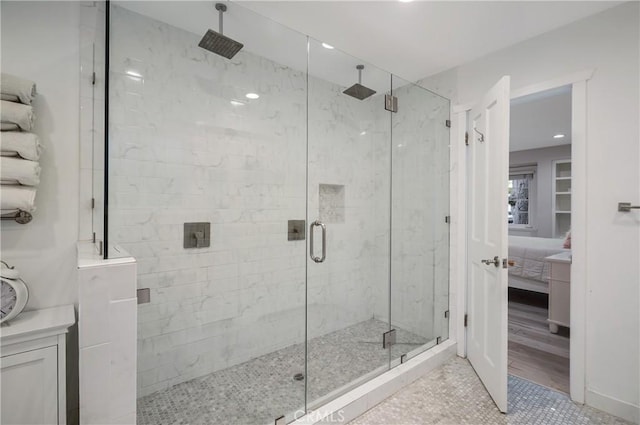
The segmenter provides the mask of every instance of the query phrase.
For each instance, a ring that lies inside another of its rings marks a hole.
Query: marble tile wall
[[[308,316],[310,337],[318,336],[374,317],[374,304],[378,295],[388,299],[388,292],[377,292],[377,288],[388,282],[388,276],[376,275],[374,250],[377,228],[376,216],[388,212],[389,193],[375,186],[375,174],[379,165],[375,162],[376,146],[389,141],[389,128],[376,128],[376,110],[383,110],[380,95],[362,101],[343,95],[344,88],[312,77],[309,82],[309,221],[313,220],[323,212],[319,188],[325,185],[342,186],[338,192],[340,199],[344,198],[343,220],[330,220],[327,224],[327,259],[321,265],[309,262],[308,273]],[[387,205],[382,211],[378,211],[376,203]],[[388,174],[388,160],[384,167]]]
[[[110,241],[121,245],[138,260],[138,286],[151,288],[151,303],[138,307],[138,397],[192,379],[305,340],[305,275],[308,266],[308,338],[317,337],[372,318],[388,320],[390,228],[389,203],[391,154],[393,149],[393,206],[392,306],[393,324],[427,338],[443,337],[438,320],[446,308],[448,268],[448,225],[443,221],[448,212],[448,134],[444,124],[449,112],[449,103],[418,88],[397,88],[401,111],[391,117],[382,107],[381,94],[361,102],[340,93],[345,88],[310,76],[307,90],[306,74],[242,50],[231,62],[197,48],[199,36],[114,6],[111,13]],[[320,265],[308,260],[306,241],[287,242],[287,220],[305,218],[309,189],[308,223],[337,206],[342,220],[327,220],[328,259]],[[182,246],[183,222],[211,222],[211,247],[186,251]],[[340,187],[342,206],[321,204],[321,186]],[[248,91],[261,95],[254,101],[244,97]],[[306,185],[307,162],[307,129],[308,133],[308,189]]]
[[[110,202],[110,240],[123,246],[138,260],[138,286],[151,288],[151,303],[138,307],[138,397],[234,365],[304,340],[306,241],[287,242],[287,220],[306,218],[307,75],[244,51],[230,62],[197,48],[200,37],[118,7],[112,7]],[[344,185],[344,223],[328,223],[328,259],[322,266],[309,262],[309,338],[325,334],[374,317],[374,287],[383,285],[387,277],[375,275],[373,251],[376,241],[375,201],[388,203],[388,192],[375,185],[374,146],[388,140],[388,131],[361,137],[362,127],[374,127],[373,102],[360,102],[343,95],[341,87],[313,78],[310,83],[309,124],[309,221],[320,214],[319,191],[320,184]],[[200,221],[211,222],[211,247],[186,251],[182,246],[183,222]],[[253,101],[244,98],[248,91],[261,95]]]
[[[398,97],[399,106],[398,112],[392,115],[392,189],[392,217],[391,310],[392,324],[429,339],[434,339],[439,336],[446,340],[448,325],[443,313],[448,309],[449,227],[444,217],[449,215],[449,135],[445,122],[449,117],[449,101],[422,88],[394,77],[394,95]]]

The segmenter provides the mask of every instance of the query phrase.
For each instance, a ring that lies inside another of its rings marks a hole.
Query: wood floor
[[[524,304],[520,293],[515,296],[510,295],[509,308],[508,359],[508,373],[529,380],[544,386],[564,392],[569,394],[569,330],[563,327],[557,335],[549,332],[547,320],[548,310],[540,304],[536,305]]]

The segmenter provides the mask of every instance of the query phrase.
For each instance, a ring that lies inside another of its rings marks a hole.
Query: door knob
[[[481,260],[481,263],[488,265],[489,265],[493,264],[495,267],[499,267],[500,265],[500,260],[498,256],[496,256],[492,259],[484,260]]]

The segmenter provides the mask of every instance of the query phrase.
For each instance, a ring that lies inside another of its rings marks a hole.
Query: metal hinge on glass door
[[[383,348],[385,349],[391,347],[391,346],[396,344],[396,331],[397,330],[393,329],[383,333]]]
[[[398,111],[398,99],[396,96],[390,95],[385,95],[385,110],[397,113]]]

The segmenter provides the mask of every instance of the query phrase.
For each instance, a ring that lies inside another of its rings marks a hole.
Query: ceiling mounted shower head
[[[219,32],[208,29],[207,31],[198,45],[206,50],[224,57],[228,59],[232,58],[243,48],[243,44],[223,35],[223,13],[227,10],[227,6],[222,3],[218,3],[214,6],[219,13]]]
[[[364,65],[357,65],[356,68],[358,71],[358,82],[344,91],[343,93],[359,100],[363,100],[371,96],[377,92],[361,84],[362,80],[362,70],[364,69]]]

